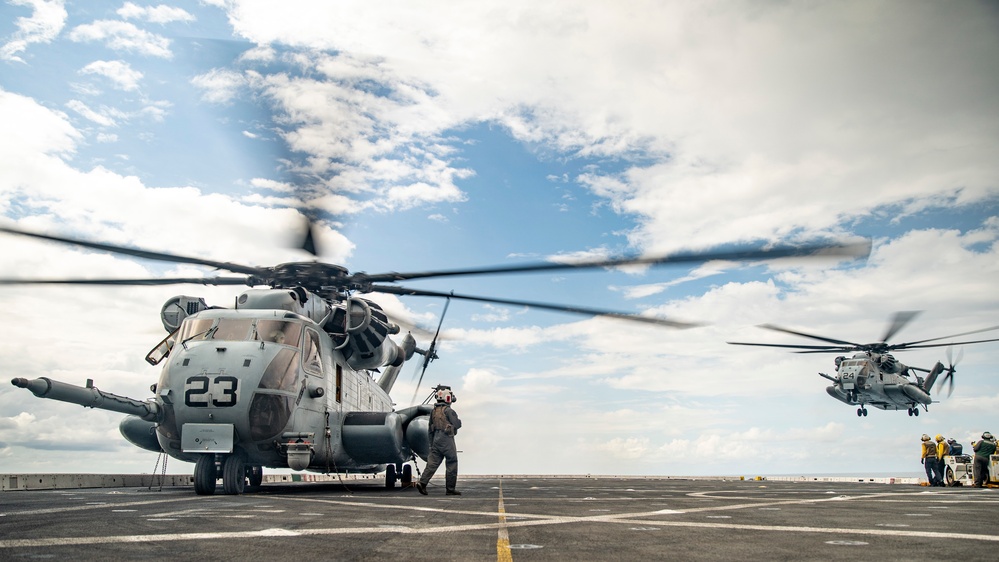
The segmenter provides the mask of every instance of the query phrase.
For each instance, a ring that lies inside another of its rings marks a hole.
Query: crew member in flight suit
[[[936,448],[929,435],[923,434],[921,438],[922,447],[921,452],[921,464],[923,464],[929,485],[933,487],[936,483],[935,466]]]
[[[443,460],[446,461],[446,495],[462,495],[456,488],[456,484],[458,472],[457,461],[457,452],[454,437],[461,425],[459,417],[449,405],[457,400],[449,388],[438,388],[436,395],[436,402],[430,418],[429,431],[431,446],[427,465],[416,486],[420,494],[427,495],[426,486]]]

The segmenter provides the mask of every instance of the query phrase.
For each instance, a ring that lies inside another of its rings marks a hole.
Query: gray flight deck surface
[[[436,479],[425,497],[412,488],[387,489],[376,480],[335,483],[269,483],[256,492],[237,496],[196,496],[192,487],[142,487],[0,492],[0,560],[43,558],[82,560],[88,559],[325,560],[635,560],[646,559],[771,560],[946,559],[971,561],[999,558],[999,490],[853,482],[698,480],[613,477],[549,478],[513,477],[459,477],[460,496],[447,496]]]

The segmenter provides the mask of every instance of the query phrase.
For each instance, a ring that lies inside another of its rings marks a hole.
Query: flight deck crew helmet
[[[944,441],[944,439],[942,435],[941,434],[937,434],[935,437],[936,442],[939,442],[937,443]]]
[[[449,404],[456,402],[456,398],[452,391],[448,388],[439,388],[436,393],[436,398],[437,402]]]
[[[988,433],[987,431],[982,434],[982,439],[989,440],[993,440],[993,436],[989,431]]]
[[[924,433],[921,437],[921,440],[925,442],[926,441],[930,441],[931,439],[929,435],[925,434]]]

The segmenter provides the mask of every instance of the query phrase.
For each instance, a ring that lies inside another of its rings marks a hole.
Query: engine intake
[[[378,304],[359,298],[350,298],[342,305],[337,307],[329,325],[339,332],[332,334],[337,349],[343,356],[348,365],[355,370],[374,369],[386,366],[400,366],[406,360],[406,352],[387,336],[399,333],[399,327],[391,322]]]

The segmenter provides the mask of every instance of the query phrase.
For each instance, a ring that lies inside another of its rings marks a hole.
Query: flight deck
[[[42,558],[69,559],[148,559],[180,556],[216,560],[295,558],[317,560],[629,560],[670,558],[708,560],[825,560],[949,558],[967,560],[994,559],[999,553],[999,489],[931,488],[910,484],[885,484],[860,481],[845,482],[606,477],[495,477],[459,477],[460,496],[445,496],[442,481],[432,480],[427,497],[410,488],[389,488],[377,480],[265,483],[258,492],[239,495],[198,496],[190,486],[18,490],[0,493],[0,559]]]

